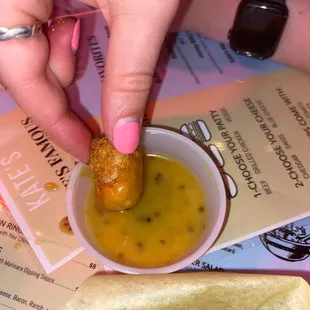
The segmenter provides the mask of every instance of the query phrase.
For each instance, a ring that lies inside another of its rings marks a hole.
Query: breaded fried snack
[[[124,210],[132,208],[138,201],[142,192],[143,172],[143,168],[142,153],[140,147],[132,154],[126,155],[119,153],[109,141],[105,138],[95,138],[92,142],[90,153],[90,165],[93,170],[97,197],[99,202],[106,208],[112,210]]]

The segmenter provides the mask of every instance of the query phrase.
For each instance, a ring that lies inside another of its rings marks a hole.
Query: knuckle
[[[65,107],[59,111],[60,113],[53,118],[51,118],[49,122],[44,122],[44,125],[42,126],[46,126],[46,130],[53,130],[55,128],[59,127],[60,124],[65,120],[68,115],[69,111],[67,107]]]
[[[135,73],[129,73],[120,75],[114,78],[113,82],[112,83],[112,88],[114,92],[125,93],[146,93],[150,92],[152,85],[153,80],[153,76],[151,73],[145,72],[139,72]]]
[[[53,109],[49,109],[48,112],[36,115],[31,116],[32,120],[45,131],[50,132],[48,131],[52,131],[59,126],[69,113],[68,107],[64,106],[61,106],[61,107]]]

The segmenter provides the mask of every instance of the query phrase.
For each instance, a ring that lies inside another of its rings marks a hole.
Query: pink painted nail
[[[137,148],[139,143],[140,133],[140,123],[138,122],[131,122],[123,123],[121,122],[120,124],[115,127],[113,135],[113,142],[116,149],[121,153],[126,154],[130,154],[134,152]]]
[[[49,19],[51,20],[48,20],[47,24],[48,28],[52,25],[53,21],[53,19]]]
[[[72,38],[71,44],[73,53],[76,54],[78,50],[79,46],[80,39],[81,25],[81,21],[82,20],[78,19],[75,25]]]

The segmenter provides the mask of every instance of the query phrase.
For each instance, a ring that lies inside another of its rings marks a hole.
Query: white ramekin
[[[99,248],[88,226],[86,216],[86,207],[89,196],[93,191],[93,180],[85,175],[83,171],[91,168],[81,163],[77,164],[71,177],[67,190],[67,211],[69,222],[76,237],[87,252],[104,265],[120,272],[130,274],[151,274],[170,273],[184,268],[205,254],[215,241],[220,233],[224,222],[226,210],[226,194],[224,184],[221,176],[215,164],[208,154],[196,143],[182,135],[170,130],[153,127],[145,127],[142,129],[141,144],[147,153],[160,153],[169,156],[178,160],[188,167],[197,178],[202,186],[205,196],[207,209],[206,216],[206,228],[204,233],[193,250],[185,257],[181,260],[170,265],[158,268],[137,268],[121,264],[113,260],[104,250]]]

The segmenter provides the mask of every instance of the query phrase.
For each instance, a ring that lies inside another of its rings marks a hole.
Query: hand
[[[88,4],[96,5],[102,9],[103,14],[110,26],[111,37],[108,54],[106,72],[103,85],[102,98],[102,110],[104,130],[106,135],[121,153],[133,153],[139,143],[140,129],[146,104],[153,79],[153,73],[162,44],[170,24],[177,10],[179,1],[175,0],[160,1],[154,0],[143,1],[137,0],[105,0],[91,1],[87,0]],[[68,108],[67,101],[63,88],[70,84],[74,76],[76,56],[79,36],[79,21],[70,18],[53,22],[46,34],[26,40],[11,40],[0,43],[0,82],[7,90],[27,115],[31,117],[52,141],[65,150],[84,162],[88,162],[91,137],[90,133],[82,123]],[[2,0],[0,14],[1,26],[9,28],[21,25],[33,25],[36,21],[47,22],[50,18],[53,6],[53,0]]]
[[[16,39],[0,42],[0,82],[25,112],[29,116],[42,128],[48,137],[61,147],[84,162],[88,162],[88,152],[91,139],[91,135],[87,129],[68,109],[67,100],[63,88],[69,85],[74,77],[76,58],[76,50],[78,46],[79,28],[78,20],[71,18],[55,21],[47,31],[47,35],[43,35],[26,40],[20,40]],[[51,16],[53,5],[53,0],[1,0],[0,9],[0,16],[1,26],[9,28],[24,25],[32,26],[36,21],[47,22]]]
[[[153,0],[81,0],[83,2],[100,8],[110,28],[110,38],[105,75],[102,87],[102,118],[104,131],[108,139],[113,142],[117,150],[125,154],[134,152],[139,142],[140,130],[148,97],[153,83],[153,74],[163,42],[171,23],[175,16],[179,6],[179,0],[167,0],[163,1]]]

